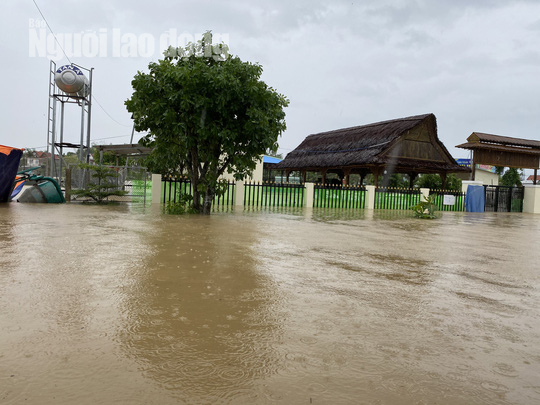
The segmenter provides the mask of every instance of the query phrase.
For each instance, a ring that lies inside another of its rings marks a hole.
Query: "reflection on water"
[[[484,214],[444,213],[440,220],[424,221],[412,218],[409,212],[281,209],[220,213],[209,218],[164,216],[154,207],[62,205],[58,206],[11,204],[0,205],[0,401],[4,404],[179,404],[259,403],[370,404],[535,404],[540,402],[540,303],[538,267],[540,252],[532,246],[540,231],[540,217],[526,214],[488,213]]]
[[[118,336],[126,355],[136,360],[146,376],[150,377],[182,401],[205,402],[235,401],[239,398],[248,399],[255,380],[275,373],[279,365],[275,346],[280,340],[280,324],[285,316],[279,313],[280,296],[271,279],[258,271],[256,258],[251,254],[252,246],[257,239],[257,229],[242,223],[232,223],[221,218],[183,218],[171,217],[148,238],[152,251],[141,267],[136,283],[124,292],[126,300],[122,304],[124,320],[119,329]]]

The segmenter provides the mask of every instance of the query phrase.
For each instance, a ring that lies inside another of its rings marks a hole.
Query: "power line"
[[[42,17],[46,24],[48,28],[52,34],[56,42],[62,51],[67,60],[73,65],[73,63],[67,55],[57,38],[47,20],[37,4],[35,0],[32,0],[38,11]]]
[[[126,127],[131,127],[131,125],[126,125],[121,123],[112,117],[99,102],[95,96],[95,94],[93,94],[92,97],[100,107],[109,117],[110,118],[119,125]]]

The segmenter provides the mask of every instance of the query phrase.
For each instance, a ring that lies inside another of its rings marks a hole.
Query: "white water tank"
[[[81,69],[73,65],[63,65],[55,73],[55,82],[59,89],[71,96],[85,97],[89,91],[89,82]]]

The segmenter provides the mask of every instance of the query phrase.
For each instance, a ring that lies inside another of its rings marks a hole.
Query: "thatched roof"
[[[456,172],[469,170],[458,165],[441,142],[437,138],[436,118],[432,113],[414,116],[336,130],[310,135],[277,166],[280,169],[313,171],[326,169],[363,168],[385,167],[391,165],[397,173],[400,170],[422,172]]]

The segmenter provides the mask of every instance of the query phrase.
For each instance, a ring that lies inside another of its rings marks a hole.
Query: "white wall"
[[[263,158],[261,157],[259,161],[258,160],[257,165],[251,176],[244,179],[242,180],[249,182],[262,182],[263,178]],[[227,171],[220,177],[223,179],[230,181],[236,181],[233,176],[233,174]]]
[[[485,185],[499,185],[499,178],[498,174],[477,168],[475,172],[475,181],[479,181],[483,183]]]

